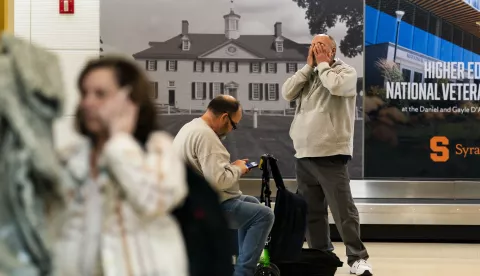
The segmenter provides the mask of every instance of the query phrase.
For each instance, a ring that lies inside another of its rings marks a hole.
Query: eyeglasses
[[[229,120],[232,126],[233,130],[236,130],[237,128],[237,124],[232,120],[231,116],[227,113],[226,113]]]

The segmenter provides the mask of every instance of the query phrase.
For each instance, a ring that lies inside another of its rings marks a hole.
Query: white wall
[[[65,90],[68,95],[68,99],[63,119],[58,124],[58,128],[62,129],[57,133],[62,133],[58,138],[64,140],[71,137],[67,137],[65,128],[70,129],[76,104],[78,99],[76,85],[76,79],[80,70],[88,59],[99,55],[99,47],[100,29],[99,22],[100,0],[75,0],[75,13],[66,15],[59,14],[59,0],[14,0],[14,31],[15,35],[26,39],[56,53],[59,57],[62,69]]]

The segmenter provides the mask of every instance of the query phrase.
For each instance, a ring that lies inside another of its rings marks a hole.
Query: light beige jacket
[[[173,144],[176,150],[185,161],[194,168],[196,172],[206,178],[219,195],[221,202],[241,196],[242,192],[240,191],[239,180],[242,174],[240,168],[231,164],[229,153],[216,134],[206,122],[201,118],[196,118],[182,127],[175,137]]]
[[[321,157],[337,155],[348,155],[353,156],[353,136],[354,132],[357,74],[354,68],[337,59],[332,66],[325,62],[318,64],[315,70],[307,64],[286,81],[282,88],[282,94],[285,100],[290,101],[296,100],[297,106],[294,119],[290,129],[290,136],[293,142],[297,158],[312,157]]]
[[[106,144],[99,163],[99,175],[95,181],[90,176],[89,162],[90,146],[88,141],[60,152],[65,158],[67,171],[78,182],[78,187],[69,191],[68,206],[60,220],[56,222],[53,254],[55,266],[55,275],[67,276],[91,276],[95,275],[118,276],[188,276],[187,256],[180,227],[170,211],[182,203],[187,193],[186,176],[183,162],[172,149],[172,139],[168,134],[158,132],[152,135],[144,151],[130,134],[120,134],[113,137]]]

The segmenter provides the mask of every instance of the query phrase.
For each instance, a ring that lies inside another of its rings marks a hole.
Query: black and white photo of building
[[[135,59],[141,67],[145,69],[152,83],[153,91],[152,97],[155,101],[162,126],[174,136],[183,125],[204,112],[210,100],[220,94],[232,95],[240,101],[244,110],[244,116],[237,130],[231,133],[224,142],[230,152],[232,160],[247,158],[256,162],[263,153],[271,153],[278,158],[281,171],[285,178],[295,178],[293,144],[288,134],[294,113],[294,104],[284,100],[280,94],[284,81],[305,65],[312,36],[308,21],[305,17],[306,11],[293,0],[215,0],[162,0],[154,1],[138,0],[135,5],[126,0],[106,0],[101,2],[101,36],[109,45]],[[361,112],[362,97],[358,96],[358,120],[355,127],[354,159],[350,166],[351,178],[361,178],[363,173],[362,139],[363,127]],[[338,57],[357,69],[359,80],[358,90],[359,96],[363,86],[363,59],[360,54],[349,59],[338,49]],[[339,22],[336,26],[328,30],[329,34],[336,38],[338,46],[347,31],[346,24]],[[261,171],[253,171],[247,177],[260,178]],[[254,109],[257,115],[254,126]]]
[[[272,27],[271,34],[259,35],[242,34],[240,30],[241,16],[232,8],[223,18],[225,28],[223,33],[216,34],[196,33],[187,20],[181,20],[181,34],[162,42],[150,42],[149,48],[133,55],[147,70],[155,88],[155,98],[157,103],[166,105],[183,110],[204,110],[209,101],[218,95],[223,94],[231,95],[241,101],[244,109],[249,110],[256,108],[271,111],[281,111],[294,107],[280,97],[281,86],[285,80],[305,64],[308,52],[303,45],[289,39],[282,34],[282,22],[276,22]]]

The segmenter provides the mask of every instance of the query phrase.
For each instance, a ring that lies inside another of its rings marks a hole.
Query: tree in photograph
[[[328,29],[332,28],[339,22],[344,22],[347,27],[346,35],[340,42],[339,48],[341,53],[347,57],[352,58],[363,53],[363,1],[359,0],[293,0],[300,7],[306,9],[306,18],[309,23],[309,27],[311,35],[326,33]]]

